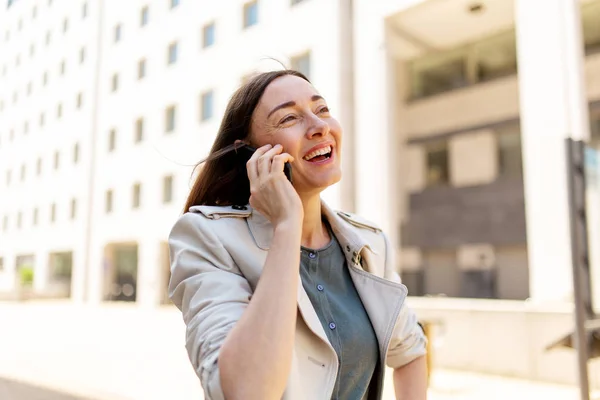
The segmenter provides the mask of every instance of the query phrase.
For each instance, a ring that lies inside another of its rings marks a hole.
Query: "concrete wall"
[[[529,379],[568,384],[577,384],[576,354],[573,349],[560,349],[546,352],[546,347],[572,331],[573,325],[572,307],[567,304],[550,304],[543,306],[524,301],[511,301],[408,297],[408,303],[416,312],[420,320],[435,323],[433,342],[434,346],[434,367],[465,369]],[[600,388],[600,364],[593,361],[590,365],[590,382],[596,388]]]

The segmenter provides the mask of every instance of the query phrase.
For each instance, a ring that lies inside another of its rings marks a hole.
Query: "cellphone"
[[[249,160],[256,150],[257,149],[249,145],[246,144],[236,149],[236,152],[244,157],[244,162],[247,162]],[[284,165],[284,171],[283,171],[285,175],[290,182],[292,182],[292,168],[290,163],[288,162],[287,161]]]

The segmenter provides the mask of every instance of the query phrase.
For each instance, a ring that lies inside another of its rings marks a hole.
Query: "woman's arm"
[[[218,361],[221,377],[222,389],[227,400],[247,399],[268,400],[280,399],[285,389],[291,366],[297,310],[297,293],[299,281],[300,247],[300,238],[301,228],[290,224],[276,227],[271,247],[268,254],[260,280],[249,304],[243,315],[228,335],[222,347]]]
[[[426,400],[427,396],[427,370],[426,359],[423,355],[403,366],[395,369],[394,370],[393,376],[396,400]]]

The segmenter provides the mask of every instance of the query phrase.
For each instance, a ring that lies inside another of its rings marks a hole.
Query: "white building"
[[[282,1],[278,0],[201,2],[185,0],[138,1],[98,0],[79,1],[53,0],[10,1],[0,12],[0,68],[0,169],[3,178],[0,184],[0,293],[12,293],[19,279],[18,270],[33,265],[35,287],[38,294],[51,296],[70,291],[72,299],[96,302],[109,299],[136,300],[142,305],[155,305],[165,301],[165,288],[168,277],[167,234],[181,211],[191,183],[192,166],[207,154],[229,96],[250,73],[280,67],[272,58],[308,73],[343,121],[347,116],[351,90],[350,50],[344,33],[351,29],[343,2],[314,0]],[[337,187],[326,195],[334,205],[339,198]]]

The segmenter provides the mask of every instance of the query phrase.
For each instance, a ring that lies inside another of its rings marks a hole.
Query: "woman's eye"
[[[280,123],[283,124],[291,121],[295,119],[295,116],[291,115],[290,115],[286,117],[281,120]]]
[[[318,113],[329,113],[329,108],[325,106],[326,107],[321,107],[323,108],[319,109]]]

